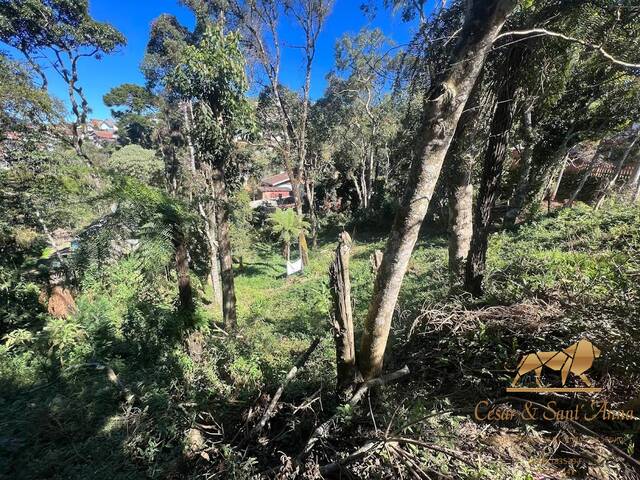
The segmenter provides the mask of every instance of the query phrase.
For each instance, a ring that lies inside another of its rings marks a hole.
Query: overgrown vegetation
[[[432,6],[422,0],[369,2],[361,8],[368,16],[400,14],[412,40],[397,46],[381,29],[365,29],[336,39],[334,68],[322,97],[313,99],[314,68],[321,32],[341,5],[328,0],[303,1],[183,0],[196,19],[192,30],[167,13],[154,20],[141,68],[146,85],[118,84],[103,97],[117,123],[92,121],[78,62],[94,62],[125,44],[125,37],[112,26],[92,18],[87,0],[0,0],[0,61],[0,479],[366,478],[519,479],[555,478],[634,479],[640,470],[640,353],[640,161],[639,8],[633,1],[457,0]],[[602,406],[628,413],[614,420],[517,416],[530,407],[594,414]],[[290,51],[296,51],[304,75],[300,89],[284,84]],[[66,105],[49,94],[50,75],[60,76],[68,97]],[[291,274],[293,260],[304,269]]]

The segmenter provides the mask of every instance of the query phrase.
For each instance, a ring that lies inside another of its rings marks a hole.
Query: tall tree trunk
[[[222,307],[225,326],[228,330],[236,329],[237,324],[236,301],[230,233],[228,203],[223,171],[218,167],[214,166],[212,170],[212,184],[216,202],[216,213],[218,232],[218,246],[221,272],[222,290]]]
[[[308,249],[305,233],[301,231],[298,236],[298,241],[300,256],[302,260],[303,265],[306,266],[309,264]]]
[[[374,290],[365,322],[360,355],[360,370],[365,380],[375,377],[381,370],[394,310],[405,273],[448,149],[462,112],[489,50],[508,15],[514,7],[515,0],[471,0],[459,39],[449,59],[450,67],[435,80],[433,86],[425,97],[422,120],[415,147],[416,155],[412,163],[406,190],[389,236],[382,262],[375,280]]]
[[[599,209],[603,203],[609,191],[614,187],[627,160],[631,152],[640,138],[640,130],[634,137],[633,139],[625,150],[624,153],[617,163],[615,170],[612,176],[608,179],[603,187],[594,207],[595,211]]]
[[[596,147],[593,155],[589,163],[582,176],[578,185],[570,197],[565,207],[570,208],[572,207],[582,189],[591,175],[591,174],[599,159],[600,154],[599,147],[599,142]]]
[[[458,123],[452,142],[445,159],[444,166],[447,170],[448,222],[448,264],[450,285],[453,286],[463,280],[464,266],[469,249],[472,235],[473,201],[473,186],[472,179],[474,159],[468,149],[473,143],[477,130],[477,123],[481,107],[480,88],[482,81],[478,79]]]
[[[521,159],[521,168],[518,183],[515,191],[513,204],[507,212],[505,216],[505,223],[511,225],[515,224],[525,204],[530,187],[532,159],[535,139],[532,121],[532,107],[523,110],[523,123],[522,127],[524,144],[525,143]]]
[[[315,194],[313,182],[307,180],[305,183],[305,186],[307,194],[307,198],[309,206],[309,215],[311,227],[312,248],[317,248],[318,224],[318,218],[316,210],[315,199]]]
[[[303,216],[302,186],[300,179],[291,166],[290,161],[285,161],[287,172],[292,185],[292,192],[294,197],[296,213],[301,216]],[[302,258],[303,265],[306,266],[309,264],[308,252],[308,248],[304,232],[300,232],[298,246],[299,244],[299,250],[300,258]]]
[[[210,205],[199,204],[199,209],[205,223],[205,232],[209,246],[209,254],[210,280],[213,292],[214,300],[217,305],[221,307],[223,303],[222,294],[222,287],[220,271],[219,256],[218,233],[216,211],[214,202]]]
[[[460,158],[453,160],[451,167],[451,182],[448,193],[448,252],[449,256],[448,263],[450,283],[452,286],[461,281],[464,273],[464,266],[470,247],[473,230],[473,188],[472,177],[473,159],[468,155],[464,155]]]
[[[553,185],[552,189],[549,193],[549,202],[551,203],[555,201],[560,188],[561,184],[566,168],[569,158],[569,152],[566,152],[563,157],[560,168],[556,179]]]
[[[356,373],[356,357],[351,299],[351,289],[349,271],[349,259],[352,241],[348,233],[344,232],[339,235],[339,241],[336,250],[335,258],[330,267],[329,273],[330,277],[330,285],[333,301],[333,313],[332,317],[336,350],[337,378],[337,389],[339,398],[343,399],[348,396],[350,387],[354,386]]]
[[[517,64],[522,61],[522,50],[514,48],[507,55],[504,75],[499,81],[497,103],[491,125],[489,139],[483,162],[483,168],[479,192],[473,220],[473,234],[466,265],[464,287],[469,292],[479,297],[482,293],[482,283],[484,276],[489,233],[492,217],[492,211],[495,205],[502,176],[504,161],[506,157],[515,108],[515,102],[514,98],[516,87],[514,76]]]
[[[165,169],[165,179],[167,188],[171,196],[174,197],[178,195],[179,179],[179,162],[176,155],[175,148],[171,145],[161,144],[160,149],[164,159]]]
[[[192,314],[195,307],[193,299],[193,292],[191,284],[189,263],[189,259],[185,235],[180,231],[174,232],[174,242],[176,269],[178,277],[179,309],[182,313]]]

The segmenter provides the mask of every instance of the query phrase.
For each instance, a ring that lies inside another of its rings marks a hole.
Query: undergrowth
[[[210,290],[195,276],[194,285],[201,285],[195,330],[186,331],[175,304],[175,280],[165,265],[171,253],[161,234],[149,237],[139,250],[98,268],[88,268],[80,283],[77,313],[67,320],[53,319],[40,310],[4,337],[0,346],[0,479],[246,478],[274,467],[282,476],[316,424],[338,411],[340,421],[326,443],[313,456],[319,465],[348,454],[384,430],[459,452],[468,462],[415,445],[406,447],[406,454],[428,472],[458,478],[535,478],[543,471],[564,479],[577,475],[610,478],[629,473],[620,461],[590,444],[600,461],[580,471],[532,464],[531,459],[539,455],[543,439],[555,436],[553,425],[508,425],[504,430],[471,422],[470,410],[480,398],[498,398],[512,378],[516,360],[526,351],[559,349],[586,335],[605,352],[591,374],[610,400],[617,403],[639,393],[622,385],[638,385],[639,357],[637,353],[640,208],[613,204],[597,212],[583,206],[540,217],[514,230],[497,232],[491,238],[485,296],[477,300],[448,289],[446,238],[425,236],[416,247],[401,293],[386,362],[388,371],[407,364],[412,374],[399,384],[378,391],[352,410],[334,402],[335,353],[328,320],[331,308],[327,273],[336,243],[327,240],[312,252],[311,264],[302,275],[287,278],[278,246],[256,242],[242,267],[235,269],[240,331],[226,333],[220,326],[220,313],[211,302]],[[322,341],[304,368],[286,388],[277,414],[261,437],[263,446],[244,450],[235,432],[256,422],[269,399],[298,356],[318,336]],[[351,273],[356,331],[360,332],[374,281],[369,256],[384,245],[383,239],[357,236],[352,252]],[[404,468],[393,448],[354,463],[351,470],[362,477],[387,478]],[[128,400],[107,376],[110,367],[133,398]]]

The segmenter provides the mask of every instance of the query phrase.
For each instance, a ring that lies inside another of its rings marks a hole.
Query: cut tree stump
[[[349,264],[352,242],[351,238],[347,232],[342,232],[339,236],[338,245],[336,249],[335,258],[330,267],[329,273],[330,279],[330,286],[333,302],[332,326],[336,350],[337,384],[338,397],[347,399],[355,382],[357,369],[351,297],[351,289],[349,271]]]

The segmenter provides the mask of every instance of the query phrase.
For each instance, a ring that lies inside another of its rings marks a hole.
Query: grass
[[[637,394],[640,358],[636,355],[640,275],[640,209],[612,205],[598,213],[579,207],[492,236],[485,298],[477,300],[449,291],[445,237],[421,237],[414,253],[400,295],[386,361],[388,371],[407,363],[412,373],[402,384],[381,390],[353,411],[337,405],[332,396],[336,355],[329,328],[330,302],[327,272],[337,244],[328,237],[312,252],[311,263],[302,274],[286,278],[284,262],[277,246],[259,242],[236,278],[240,331],[231,339],[210,324],[220,316],[203,302],[199,310],[202,353],[194,354],[176,331],[179,321],[172,311],[173,281],[157,272],[151,279],[137,273],[140,263],[134,257],[108,268],[102,281],[86,282],[77,318],[48,325],[48,330],[16,333],[0,347],[0,479],[75,479],[200,478],[213,469],[223,469],[226,478],[249,478],[250,474],[276,464],[281,456],[294,456],[315,425],[338,409],[343,413],[329,443],[338,453],[318,452],[321,463],[353,451],[382,427],[459,451],[478,465],[473,469],[432,450],[408,449],[425,468],[463,478],[532,478],[541,473],[569,479],[577,471],[533,465],[536,458],[558,439],[575,449],[593,449],[600,461],[578,474],[597,479],[596,467],[619,477],[627,472],[625,465],[600,448],[598,441],[555,436],[557,428],[549,424],[482,425],[471,421],[469,411],[479,399],[501,397],[517,358],[525,351],[556,349],[585,334],[606,353],[590,374],[612,402],[621,402]],[[232,431],[253,422],[293,363],[315,336],[322,339],[321,345],[282,396],[280,409],[264,436],[272,440],[247,454],[235,447]],[[356,332],[361,331],[373,285],[369,255],[385,246],[382,238],[358,235],[352,250],[351,273]],[[70,367],[98,359],[110,364],[137,398],[128,406],[99,369]],[[373,477],[380,468],[391,469],[392,458],[383,455],[354,464],[355,475]],[[190,454],[186,434],[194,428],[204,430],[209,462]],[[401,428],[428,415],[428,420]],[[320,390],[322,402],[310,397]]]

